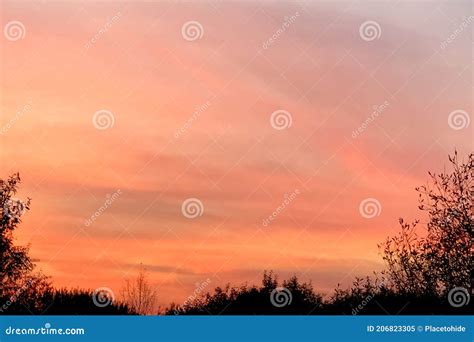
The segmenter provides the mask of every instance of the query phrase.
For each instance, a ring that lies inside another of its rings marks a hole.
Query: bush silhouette
[[[17,192],[21,177],[16,172],[5,181],[0,179],[0,205],[1,215],[0,220],[0,314],[57,314],[87,314],[91,315],[102,314],[134,314],[133,310],[121,303],[112,303],[102,308],[93,303],[93,291],[80,289],[71,290],[63,289],[58,290],[54,289],[46,277],[38,272],[34,273],[35,266],[28,254],[28,247],[14,246],[13,241],[13,233],[21,222],[21,217],[30,207],[30,198],[23,202],[13,197]]]
[[[121,297],[124,303],[126,303],[131,310],[141,315],[150,315],[154,313],[155,306],[157,297],[157,293],[154,287],[148,282],[148,276],[144,267],[141,265],[137,276],[134,280],[129,279],[125,279],[125,283],[121,291]]]
[[[269,299],[271,292],[279,285],[271,273],[264,273],[262,287],[251,286],[216,288],[213,294],[208,294],[183,306],[172,305],[165,313],[170,314],[322,314],[343,314],[347,315],[370,314],[378,315],[393,314],[468,314],[473,310],[474,303],[469,301],[469,297],[473,290],[473,237],[474,154],[469,154],[467,162],[460,162],[456,151],[449,159],[452,171],[448,173],[435,174],[429,173],[432,182],[415,189],[419,194],[419,209],[428,213],[429,218],[424,235],[418,235],[416,230],[419,220],[410,225],[400,219],[401,231],[397,236],[388,238],[380,246],[387,269],[379,274],[363,279],[357,278],[349,289],[337,288],[331,296],[323,302],[321,295],[314,292],[310,283],[300,283],[296,277],[283,282],[282,286],[288,289],[293,297],[291,304],[283,307],[272,305]],[[449,302],[450,290],[464,288],[463,298],[464,304],[457,308]]]
[[[474,284],[473,235],[474,154],[470,154],[466,162],[460,162],[456,151],[449,159],[453,171],[439,174],[429,173],[431,182],[415,189],[419,194],[419,209],[427,214],[428,218],[425,231],[421,234],[417,232],[421,225],[418,220],[411,224],[400,219],[401,230],[397,236],[390,237],[379,246],[387,269],[371,277],[357,278],[349,289],[342,289],[338,286],[332,294],[325,296],[315,291],[311,282],[302,282],[295,276],[280,282],[272,271],[263,273],[261,286],[249,285],[216,287],[213,292],[194,297],[182,304],[173,304],[162,313],[169,315],[325,315],[450,314],[457,315],[470,314],[474,306],[474,301],[469,301]],[[30,206],[30,198],[23,202],[14,198],[21,180],[17,173],[5,181],[0,179],[0,205],[1,215],[0,238],[0,314],[101,315],[118,315],[151,314],[157,294],[142,271],[135,282],[126,281],[122,294],[123,302],[114,302],[102,307],[93,301],[93,290],[79,289],[55,289],[44,275],[34,271],[35,266],[28,254],[28,247],[13,245],[13,233],[21,222],[21,216]],[[453,305],[451,290],[464,290],[462,305]]]
[[[20,175],[17,173],[11,176],[5,181],[0,179],[0,208],[1,212],[0,231],[0,297],[10,294],[22,285],[24,277],[32,271],[35,266],[28,255],[28,247],[13,245],[13,232],[21,222],[21,217],[24,212],[29,209],[30,199],[24,202],[13,197],[17,192],[20,181]]]
[[[169,315],[386,315],[390,314],[417,315],[433,314],[438,315],[469,315],[473,308],[472,304],[457,308],[450,305],[445,298],[426,294],[411,294],[401,293],[384,285],[376,277],[374,281],[369,277],[363,279],[357,278],[349,289],[336,289],[333,294],[324,300],[321,294],[315,292],[310,283],[302,283],[294,276],[283,282],[281,287],[278,286],[277,280],[272,272],[264,272],[261,286],[233,286],[228,285],[224,288],[216,287],[213,293],[208,293],[184,305],[173,304],[165,310],[164,314]],[[273,291],[284,293],[285,288],[292,300],[288,302],[282,294],[276,306],[272,301],[272,295]]]
[[[52,315],[132,315],[136,313],[123,303],[117,302],[119,303],[114,302],[102,307],[97,306],[93,301],[94,294],[92,290],[76,289],[60,289],[46,292],[41,300],[46,303],[51,303],[51,305],[46,308],[43,314]]]
[[[321,295],[315,293],[311,283],[301,283],[295,276],[283,282],[281,287],[279,287],[277,277],[271,272],[264,272],[261,286],[250,286],[232,287],[228,285],[224,288],[219,287],[215,288],[213,295],[208,293],[183,306],[172,304],[170,308],[166,310],[166,314],[200,315],[204,314],[217,315],[221,314],[234,315],[262,315],[283,314],[287,315],[304,313],[309,314],[322,305],[322,299]]]
[[[425,236],[421,238],[417,233],[416,228],[419,221],[409,224],[400,219],[401,231],[399,235],[388,239],[381,246],[383,250],[383,257],[388,266],[385,275],[389,283],[397,293],[404,294],[408,296],[419,296],[426,295],[431,296],[446,297],[451,289],[461,287],[472,293],[472,285],[474,261],[473,256],[473,243],[474,239],[473,222],[474,166],[474,154],[469,154],[467,162],[460,163],[456,152],[449,159],[452,169],[452,173],[430,174],[431,182],[415,189],[419,192],[419,209],[428,213]]]

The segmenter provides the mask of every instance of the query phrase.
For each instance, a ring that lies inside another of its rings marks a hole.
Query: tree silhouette
[[[0,235],[0,293],[9,292],[18,286],[18,282],[27,274],[32,271],[34,266],[28,254],[28,247],[14,246],[13,241],[13,232],[18,226],[21,221],[21,217],[25,210],[29,210],[30,199],[25,202],[18,200],[13,197],[17,192],[20,181],[20,175],[17,173],[9,177],[7,181],[0,179],[0,208],[1,212]]]
[[[28,254],[28,247],[22,246],[15,246],[13,242],[14,237],[13,233],[18,227],[21,222],[21,218],[25,211],[29,210],[30,198],[24,202],[14,197],[18,191],[18,187],[21,181],[18,173],[15,173],[6,180],[0,179],[0,256],[0,299],[2,302],[0,309],[0,314],[8,309],[10,311],[16,311],[21,299],[32,298],[37,291],[41,291],[48,286],[46,279],[41,275],[32,273],[34,265]]]
[[[123,302],[127,304],[133,311],[141,315],[149,315],[154,312],[157,296],[157,292],[149,283],[146,271],[141,265],[137,277],[133,280],[125,279],[125,284],[121,291],[121,295]]]
[[[15,198],[21,180],[19,174],[15,173],[6,180],[0,179],[0,274],[0,314],[132,314],[136,313],[124,304],[115,303],[102,307],[95,305],[93,299],[93,290],[78,290],[54,289],[46,277],[40,273],[34,273],[34,264],[28,254],[28,247],[14,245],[13,234],[21,222],[21,217],[30,207],[30,201],[29,197],[25,202]]]
[[[348,315],[419,314],[471,314],[474,302],[467,297],[462,305],[454,305],[449,299],[451,291],[461,288],[472,293],[473,275],[473,238],[474,154],[470,154],[465,162],[459,160],[456,152],[449,159],[451,170],[440,174],[430,173],[430,182],[415,189],[419,194],[419,209],[427,214],[426,231],[419,235],[420,220],[408,224],[400,218],[401,229],[398,235],[389,238],[379,246],[388,268],[373,277],[357,278],[349,289],[336,288],[333,294],[325,298],[314,290],[311,282],[302,282],[294,276],[280,283],[272,271],[264,272],[261,286],[250,285],[216,287],[213,293],[199,293],[182,304],[173,304],[163,312],[169,315],[291,315],[344,314]],[[145,270],[141,267],[135,280],[126,280],[121,293],[121,302],[111,302],[103,305],[94,300],[95,291],[83,289],[55,289],[43,275],[34,272],[34,265],[28,254],[28,247],[14,246],[13,233],[20,223],[22,214],[29,209],[30,199],[23,202],[14,198],[20,182],[19,174],[14,174],[5,181],[0,179],[0,205],[1,215],[0,238],[0,314],[81,314],[85,315],[118,314],[153,314],[157,293],[149,283]]]
[[[283,282],[282,286],[292,294],[292,302],[282,307],[270,305],[269,297],[278,287],[278,282],[272,273],[264,273],[262,287],[249,286],[216,288],[213,294],[208,294],[183,306],[173,305],[167,310],[167,314],[343,314],[351,315],[364,314],[470,314],[474,303],[466,298],[464,305],[454,306],[448,300],[450,290],[458,288],[470,289],[472,294],[473,272],[473,234],[474,154],[469,154],[467,162],[460,162],[456,151],[449,159],[452,170],[441,174],[429,173],[431,182],[415,189],[419,194],[419,209],[429,214],[425,234],[419,236],[416,231],[419,221],[409,224],[400,219],[401,230],[397,236],[388,238],[380,245],[387,269],[373,277],[357,278],[349,289],[338,289],[325,301],[321,301],[322,297],[313,291],[311,284],[300,283],[296,277]]]
[[[127,305],[121,302],[112,302],[99,306],[93,301],[94,294],[92,290],[78,289],[52,289],[46,291],[40,299],[41,303],[45,303],[45,307],[44,311],[39,313],[50,315],[136,315],[137,313]]]
[[[474,154],[470,154],[467,161],[462,164],[459,160],[456,151],[453,156],[449,156],[449,160],[452,170],[449,174],[445,172],[440,174],[430,173],[431,182],[415,189],[419,192],[419,209],[428,213],[428,218],[426,236],[421,236],[416,233],[418,220],[410,225],[400,218],[401,230],[398,236],[388,238],[381,246],[383,250],[383,258],[387,262],[388,268],[385,274],[390,282],[397,292],[413,295],[429,295],[443,297],[452,289],[456,287],[461,287],[472,290],[471,283],[473,272],[473,230]]]
[[[311,283],[302,283],[294,276],[287,280],[283,281],[281,287],[278,286],[278,280],[276,276],[271,272],[264,272],[261,286],[249,286],[245,285],[238,287],[232,287],[228,285],[224,288],[216,287],[213,294],[208,293],[184,305],[173,304],[166,310],[165,314],[173,315],[216,315],[220,314],[231,315],[278,315],[309,314],[316,310],[322,306],[322,296],[314,292],[313,288]]]

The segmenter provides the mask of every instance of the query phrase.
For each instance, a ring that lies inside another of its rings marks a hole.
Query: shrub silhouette
[[[44,310],[43,314],[52,315],[132,315],[137,314],[125,304],[118,302],[112,303],[103,307],[97,306],[93,301],[93,290],[75,289],[64,289],[54,290],[48,291],[41,297],[41,302],[52,303]]]
[[[42,293],[49,285],[46,279],[41,273],[32,273],[35,266],[28,254],[28,246],[16,246],[12,243],[14,238],[13,233],[18,227],[21,222],[21,218],[25,211],[29,210],[30,202],[29,198],[25,201],[14,198],[18,190],[18,187],[21,181],[19,174],[15,173],[6,180],[0,179],[0,210],[1,214],[0,219],[0,314],[7,312],[12,313],[21,312],[24,308],[23,303],[29,300],[32,310],[38,310],[42,305],[36,300],[37,294]]]
[[[271,301],[272,291],[279,289],[276,278],[271,271],[263,274],[262,286],[236,286],[216,287],[213,293],[208,293],[184,305],[171,304],[165,311],[164,315],[389,315],[401,314],[406,315],[425,315],[429,314],[442,315],[469,315],[473,308],[472,302],[467,306],[455,308],[450,305],[445,298],[426,294],[409,294],[399,292],[382,284],[378,278],[357,278],[349,289],[337,289],[324,301],[322,295],[315,292],[310,283],[301,283],[295,275],[288,280],[282,282],[282,287],[288,290],[291,295],[291,301],[288,305],[276,306]]]
[[[281,288],[288,289],[289,296],[285,297],[282,293],[280,300],[276,297],[280,289],[278,285],[277,277],[271,272],[264,272],[261,286],[250,286],[245,285],[238,287],[232,287],[228,285],[224,288],[216,287],[213,294],[208,293],[182,306],[173,303],[165,313],[171,315],[200,315],[204,314],[217,315],[221,314],[232,315],[262,315],[283,314],[287,315],[304,313],[309,314],[322,305],[322,299],[321,295],[315,293],[311,283],[301,283],[295,276],[283,282]],[[275,306],[272,302],[272,298],[276,305],[287,304],[280,307]]]
[[[47,278],[39,272],[34,273],[35,266],[28,254],[28,247],[14,246],[13,241],[13,233],[21,222],[21,216],[30,207],[30,198],[24,202],[13,197],[17,193],[20,182],[20,176],[16,172],[5,181],[0,179],[0,208],[1,212],[0,239],[0,314],[69,314],[88,314],[92,315],[99,314],[135,314],[132,310],[124,304],[119,303],[101,307],[96,306],[92,299],[93,291],[80,289],[71,290],[63,289],[57,290],[53,288]]]
[[[409,224],[400,219],[401,231],[397,236],[388,238],[380,246],[387,269],[379,274],[363,279],[358,277],[349,289],[336,288],[335,292],[325,301],[321,301],[321,296],[313,291],[311,284],[300,283],[296,277],[283,282],[283,286],[288,288],[293,295],[293,303],[282,308],[270,304],[269,295],[278,285],[272,274],[264,273],[262,287],[249,286],[216,288],[213,294],[208,294],[184,306],[172,305],[165,313],[170,314],[344,314],[348,315],[369,314],[377,315],[394,314],[470,314],[474,306],[473,300],[467,305],[456,307],[450,305],[448,298],[450,289],[462,287],[472,295],[473,273],[473,232],[474,154],[469,154],[467,162],[461,163],[456,152],[448,158],[452,168],[451,173],[429,174],[432,182],[415,189],[419,192],[419,209],[427,212],[429,218],[424,236],[417,235],[416,229],[419,221]]]
[[[5,181],[0,179],[0,208],[1,212],[0,231],[0,296],[9,295],[20,286],[24,277],[32,271],[35,266],[28,255],[28,247],[20,246],[14,246],[13,241],[13,232],[21,222],[21,217],[25,210],[29,210],[30,199],[24,202],[13,197],[17,193],[20,180],[20,175],[17,173],[11,176]]]
[[[473,224],[474,162],[474,154],[469,154],[467,162],[459,163],[457,152],[449,158],[452,169],[451,173],[429,174],[432,182],[415,189],[419,192],[419,209],[428,213],[428,220],[425,237],[420,237],[415,229],[419,221],[409,224],[400,219],[401,231],[398,236],[387,239],[381,246],[383,250],[383,257],[388,266],[385,275],[390,284],[397,293],[413,296],[419,296],[423,295],[445,297],[452,288],[461,287],[472,291],[473,267],[473,243],[474,239]]]
[[[125,279],[125,283],[121,291],[121,297],[124,303],[125,303],[135,312],[141,315],[150,315],[154,313],[155,306],[157,297],[157,293],[154,287],[149,282],[145,268],[141,264],[137,277],[133,280],[129,279]]]
[[[386,270],[371,277],[357,278],[349,289],[342,289],[338,286],[333,293],[326,297],[314,290],[311,282],[302,282],[295,276],[280,283],[272,271],[264,272],[261,286],[251,285],[216,287],[213,293],[208,293],[195,297],[181,305],[174,303],[163,312],[168,315],[313,315],[326,314],[330,315],[441,314],[471,314],[474,302],[466,298],[466,305],[455,307],[448,300],[450,291],[455,288],[463,288],[472,295],[474,279],[473,238],[474,154],[470,154],[466,162],[460,162],[456,151],[449,159],[452,169],[450,173],[430,174],[431,182],[415,189],[419,194],[419,209],[429,215],[424,234],[418,234],[419,221],[410,224],[400,219],[401,230],[397,236],[387,238],[380,246],[383,259],[387,265]],[[0,240],[0,314],[49,314],[53,315],[72,314],[82,315],[141,314],[150,314],[157,294],[148,283],[144,273],[140,273],[135,283],[126,282],[121,296],[128,305],[118,301],[100,308],[93,302],[93,290],[77,289],[55,289],[44,275],[34,272],[35,266],[28,254],[28,247],[13,245],[13,233],[21,221],[21,214],[29,209],[30,199],[24,202],[14,199],[20,180],[19,174],[14,174],[6,181],[0,179],[0,207],[1,213]]]

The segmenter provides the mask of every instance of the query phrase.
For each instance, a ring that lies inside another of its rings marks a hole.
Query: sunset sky
[[[211,286],[260,282],[262,270],[274,270],[282,278],[295,274],[325,293],[384,267],[376,244],[396,233],[400,215],[410,221],[421,216],[414,187],[426,183],[429,170],[441,173],[455,147],[462,158],[473,149],[472,10],[470,1],[218,1],[202,2],[146,1],[0,1],[0,40],[0,179],[18,170],[23,180],[18,198],[32,197],[31,211],[26,213],[16,235],[18,244],[31,244],[31,255],[56,286],[109,287],[118,295],[124,277],[135,277],[140,262],[148,269],[151,282],[157,286],[160,303],[181,302],[194,291],[196,284],[211,279]],[[202,203],[202,215],[189,219],[182,213],[182,202],[194,197]],[[374,217],[359,206],[367,198],[380,204]],[[86,223],[109,197],[110,205],[90,223]],[[268,224],[262,224],[286,199],[291,198]]]

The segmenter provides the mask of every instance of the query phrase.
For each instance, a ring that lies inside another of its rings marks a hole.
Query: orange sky
[[[259,282],[263,269],[272,269],[282,276],[295,274],[312,282],[324,292],[382,267],[377,244],[396,231],[399,216],[412,220],[418,216],[415,186],[425,183],[428,170],[442,171],[448,155],[456,147],[462,156],[472,150],[473,123],[466,125],[472,112],[472,26],[470,2],[377,1],[272,3],[268,2],[159,2],[1,1],[0,178],[19,170],[23,180],[19,198],[32,197],[32,210],[26,214],[17,235],[19,244],[31,243],[31,253],[42,270],[59,286],[109,287],[118,293],[124,277],[134,275],[140,262],[147,266],[152,282],[157,285],[161,303],[181,302],[209,277],[212,286],[226,283]],[[182,216],[181,205],[187,198],[199,198],[204,208],[202,215],[192,219]],[[365,198],[375,198],[382,208],[377,217],[364,218],[358,208]],[[282,109],[291,115],[291,126],[280,130],[271,127],[271,114]],[[93,125],[94,112],[107,109],[113,117],[113,126],[100,130]],[[359,29],[366,20],[379,24],[379,37],[364,39]],[[200,23],[202,37],[183,36],[182,26],[191,20]],[[299,193],[266,227],[261,223],[297,189]],[[86,222],[118,189],[121,193],[101,215],[87,226]],[[17,39],[4,29],[12,21],[22,22],[24,36]],[[372,115],[375,106],[384,108],[357,134],[353,133]],[[453,111],[461,111],[461,128],[448,120]],[[449,43],[442,45],[464,21],[466,25]]]

